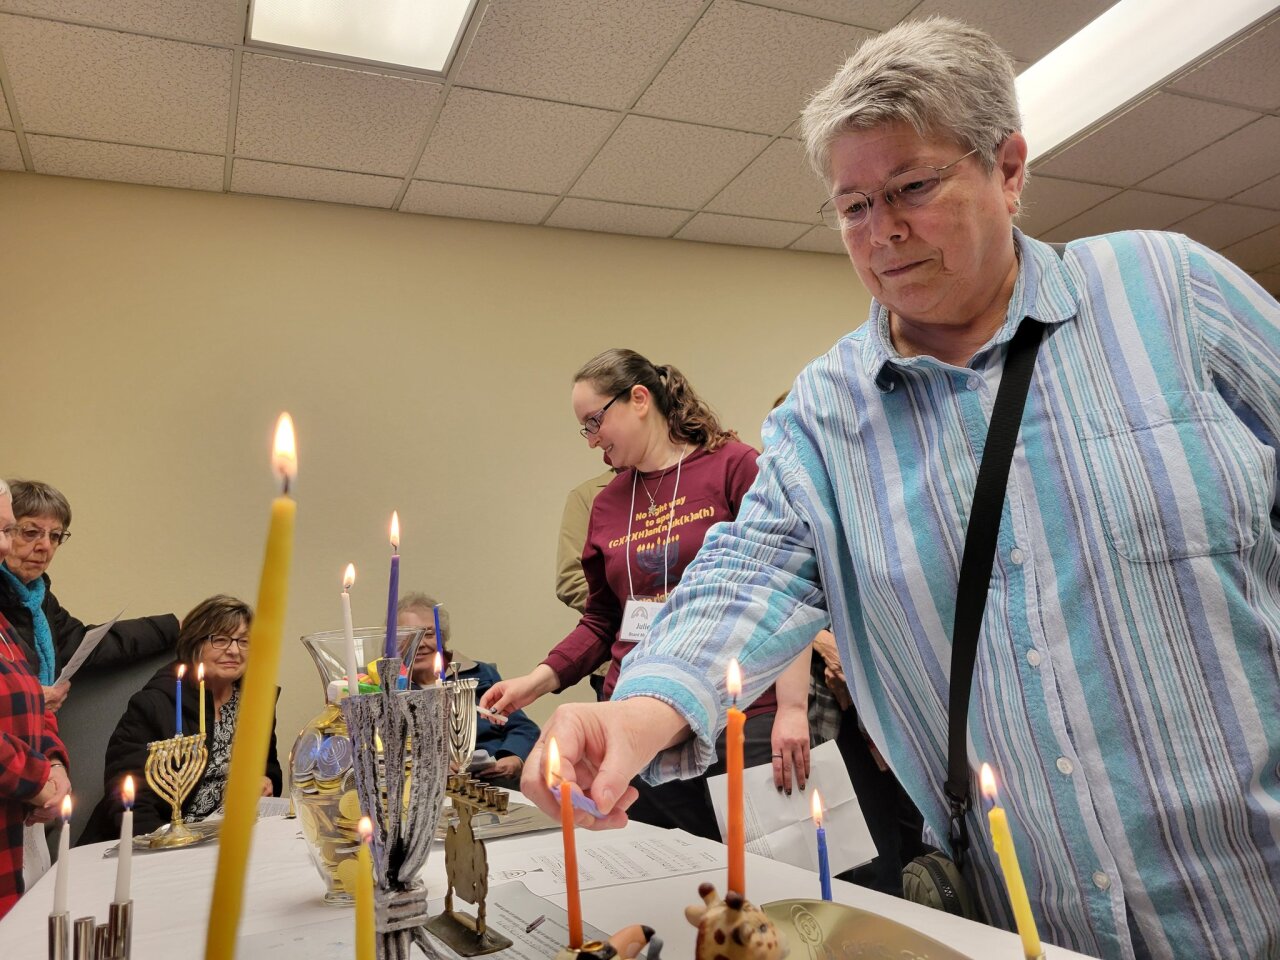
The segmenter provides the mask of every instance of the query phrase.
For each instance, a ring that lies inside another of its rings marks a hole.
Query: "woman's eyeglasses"
[[[231,644],[236,644],[241,652],[246,651],[249,645],[249,638],[237,638],[221,635],[213,635],[207,638],[213,649],[219,651],[224,651],[230,648]]]
[[[621,398],[630,394],[631,387],[611,399],[605,406],[595,413],[588,416],[583,420],[583,425],[579,432],[582,437],[589,438],[598,434],[604,417],[609,408]]]

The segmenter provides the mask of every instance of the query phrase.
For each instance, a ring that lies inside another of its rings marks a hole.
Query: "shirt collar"
[[[1004,323],[979,353],[1010,340],[1024,318],[1030,317],[1052,326],[1074,319],[1078,311],[1079,296],[1065,259],[1060,258],[1052,247],[1026,236],[1015,227],[1013,233],[1019,256],[1018,273]],[[922,357],[903,358],[892,345],[889,330],[889,310],[873,298],[862,344],[862,356],[866,373],[883,393],[892,391],[902,371],[929,361]]]

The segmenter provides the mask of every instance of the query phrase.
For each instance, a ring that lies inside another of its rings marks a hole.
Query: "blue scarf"
[[[23,584],[9,569],[4,563],[0,561],[0,574],[7,578],[10,585],[21,603],[31,614],[36,649],[39,659],[39,681],[42,686],[53,686],[55,678],[55,652],[50,626],[42,607],[46,594],[46,583],[43,577],[39,577],[29,585]]]

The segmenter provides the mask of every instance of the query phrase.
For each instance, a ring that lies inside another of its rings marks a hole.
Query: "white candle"
[[[59,843],[53,907],[52,913],[58,915],[68,913],[69,852],[70,842],[70,828],[69,823],[72,811],[72,802],[69,793],[62,802],[61,814],[63,822]]]
[[[122,799],[124,806],[118,851],[118,861],[114,903],[120,904],[127,903],[130,899],[132,849],[133,845],[133,809],[135,794],[133,776],[125,776],[122,791]]]
[[[348,564],[344,574],[343,585],[341,600],[345,635],[348,695],[353,696],[359,693],[358,668],[358,659],[356,655],[353,624],[351,611],[349,591],[355,580],[355,569],[353,564]]]

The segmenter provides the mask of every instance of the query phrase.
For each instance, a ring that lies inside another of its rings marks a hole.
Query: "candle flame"
[[[205,678],[205,667],[203,662],[198,665],[197,670],[197,679],[199,683],[203,683]]]
[[[358,826],[358,832],[362,843],[366,844],[371,843],[373,830],[370,817],[365,816],[360,819]]]
[[[282,412],[278,420],[275,434],[272,463],[274,471],[281,477],[285,484],[286,490],[290,482],[297,477],[297,458],[295,432],[291,416],[286,412]]]
[[[184,678],[186,670],[186,664],[180,664],[177,669],[177,678],[180,680]]]
[[[998,798],[996,782],[991,768],[988,763],[983,763],[980,772],[980,782],[983,795],[994,803]]]
[[[555,786],[555,781],[559,778],[560,766],[560,756],[557,742],[553,736],[549,741],[547,756],[547,784],[549,788]]]
[[[73,805],[71,795],[68,793],[64,798],[61,805],[61,815],[63,820],[66,821],[71,818]]]
[[[742,678],[740,666],[736,658],[730,661],[727,673],[727,689],[730,696],[735,702],[741,694],[742,686]]]
[[[819,792],[815,789],[813,794],[812,803],[812,816],[817,826],[821,828],[823,820],[823,808]]]
[[[343,581],[343,587],[344,591],[349,590],[354,584],[356,577],[356,573],[354,564],[349,563],[344,572]]]
[[[398,517],[398,512],[393,511],[390,527],[390,540],[393,550],[397,551],[400,544],[400,527]]]
[[[131,808],[135,800],[135,787],[132,775],[127,775],[123,780],[122,795],[123,803],[126,808]]]
[[[441,677],[444,672],[444,665],[442,655],[437,651],[434,656],[433,668],[437,677]]]

